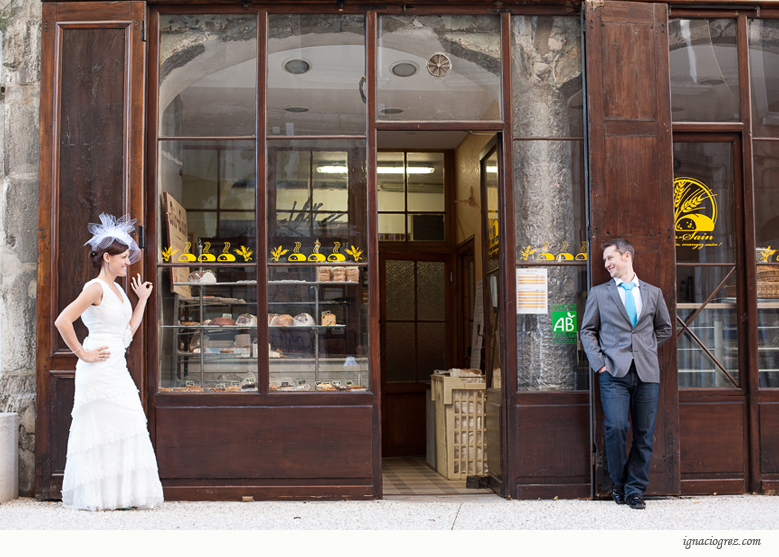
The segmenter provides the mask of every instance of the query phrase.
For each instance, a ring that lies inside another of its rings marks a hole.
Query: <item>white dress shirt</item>
[[[631,291],[635,301],[637,320],[640,318],[642,309],[642,301],[640,293],[640,288],[639,281],[636,274],[634,272],[634,276],[631,282],[635,285]],[[620,298],[624,306],[625,300],[626,290],[620,286],[623,281],[615,276],[614,280],[616,283]]]

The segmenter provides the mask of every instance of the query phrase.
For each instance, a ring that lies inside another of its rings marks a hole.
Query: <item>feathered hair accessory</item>
[[[88,230],[94,236],[83,245],[91,245],[92,250],[105,249],[115,240],[127,246],[130,252],[129,257],[130,264],[133,264],[140,260],[141,256],[140,248],[130,234],[135,228],[136,219],[130,219],[129,214],[117,219],[111,215],[102,212],[99,216],[101,224],[91,223],[88,224]]]

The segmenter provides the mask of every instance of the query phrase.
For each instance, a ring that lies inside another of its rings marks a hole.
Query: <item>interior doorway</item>
[[[480,153],[496,134],[483,132],[449,131],[387,131],[378,133],[377,184],[379,249],[382,419],[382,448],[385,495],[441,495],[492,492],[488,489],[467,489],[465,477],[453,479],[436,473],[435,404],[431,399],[431,375],[436,370],[470,367],[473,319],[475,310],[476,284],[482,273],[482,227]]]

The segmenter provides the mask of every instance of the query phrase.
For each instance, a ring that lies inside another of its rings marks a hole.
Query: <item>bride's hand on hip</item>
[[[139,299],[140,300],[144,300],[148,299],[151,294],[153,287],[152,283],[148,281],[143,282],[139,273],[136,277],[132,277],[131,286],[134,292]]]
[[[94,350],[81,349],[77,355],[81,358],[80,359],[86,362],[91,363],[108,360],[110,356],[110,352],[107,346],[103,346]]]

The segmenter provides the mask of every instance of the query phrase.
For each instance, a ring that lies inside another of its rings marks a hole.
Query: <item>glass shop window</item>
[[[735,19],[673,19],[669,21],[670,65],[670,77],[672,108],[672,121],[677,122],[727,122],[740,121],[740,102],[737,39],[737,24]]]
[[[268,311],[270,390],[275,393],[319,391],[359,392],[369,390],[368,331],[367,215],[367,189],[365,140],[355,139],[334,141],[272,141],[268,151]]]
[[[160,14],[159,111],[157,176],[159,257],[157,271],[159,382],[159,392],[241,392],[257,390],[257,323],[256,224],[257,220],[256,141],[257,15]]]
[[[587,390],[589,386],[589,366],[580,342],[579,327],[586,303],[588,246],[586,232],[582,90],[581,24],[578,17],[552,16],[513,16],[512,21],[512,72],[514,119],[514,178],[516,261],[517,363],[519,391],[558,391]]]
[[[756,259],[757,267],[758,349],[759,387],[764,388],[779,388],[779,249],[779,163],[779,65],[779,20],[751,20],[749,24],[749,52],[753,115],[753,173],[754,179]]]
[[[272,14],[268,16],[267,105],[267,136],[322,135],[364,135],[366,122],[365,70],[365,15],[287,14]]]
[[[446,240],[445,216],[446,208],[446,196],[444,176],[444,153],[380,152],[378,156],[378,197],[379,237],[380,241],[431,241],[442,242]]]
[[[381,15],[379,19],[377,66],[377,119],[385,120],[437,121],[442,120],[475,121],[501,119],[501,84],[500,17],[491,15],[423,16]]]

